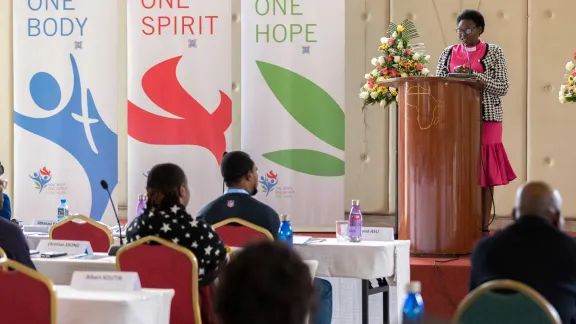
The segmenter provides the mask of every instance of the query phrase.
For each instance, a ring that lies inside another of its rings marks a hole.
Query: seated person
[[[7,258],[20,263],[30,268],[35,270],[35,267],[30,257],[30,251],[26,240],[19,226],[4,218],[0,217],[0,247],[5,253]]]
[[[223,195],[210,203],[200,210],[197,219],[202,219],[212,225],[231,218],[239,218],[261,227],[269,231],[275,239],[277,239],[280,222],[279,215],[269,206],[253,198],[259,185],[257,168],[254,162],[247,153],[239,151],[226,153],[221,162],[221,173],[228,188]],[[314,281],[320,301],[317,310],[315,323],[320,324],[331,323],[332,315],[332,287],[330,282],[316,277]]]
[[[223,158],[221,164],[221,173],[224,179],[227,189],[224,194],[201,209],[198,214],[198,219],[203,219],[208,223],[212,225],[230,218],[239,218],[268,230],[274,238],[277,238],[280,222],[279,215],[269,206],[253,198],[257,193],[259,184],[258,178],[257,167],[248,154],[240,151],[234,151],[226,154]]]
[[[477,244],[471,257],[470,291],[488,281],[499,279],[509,279],[523,283],[535,289],[554,306],[565,324],[576,323],[576,242],[574,238],[562,232],[561,199],[560,194],[542,182],[531,182],[518,189],[515,206],[513,213],[514,223],[493,235],[484,239]]]
[[[133,220],[127,229],[127,242],[131,243],[141,238],[152,235],[171,241],[192,251],[198,261],[199,269],[199,284],[201,288],[209,285],[217,278],[218,270],[225,266],[227,255],[226,248],[217,233],[209,226],[205,222],[196,220],[185,210],[190,198],[190,193],[185,173],[179,166],[169,163],[156,165],[152,168],[147,179],[147,204],[142,214]],[[210,312],[208,307],[202,307],[202,323],[213,323]],[[200,305],[209,305],[208,301]]]
[[[216,289],[214,305],[216,316],[221,324],[304,324],[312,309],[314,302],[314,291],[308,265],[303,262],[299,255],[284,244],[269,242],[260,242],[249,246],[235,253],[227,267],[223,271]]]
[[[11,203],[10,198],[8,194],[4,192],[7,186],[7,180],[3,179],[0,179],[0,217],[10,220],[11,218]]]

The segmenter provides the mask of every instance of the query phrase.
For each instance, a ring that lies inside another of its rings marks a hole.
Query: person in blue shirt
[[[5,188],[7,185],[7,181],[5,180],[0,180],[0,191],[1,195],[0,202],[0,217],[10,220],[12,216],[11,209],[11,202],[10,198],[8,194],[4,193]]]

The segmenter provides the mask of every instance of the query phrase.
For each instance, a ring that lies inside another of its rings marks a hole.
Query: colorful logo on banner
[[[145,73],[142,79],[142,88],[147,97],[160,108],[180,118],[163,117],[149,112],[128,101],[128,134],[133,138],[144,143],[158,145],[195,145],[205,148],[211,152],[219,164],[226,149],[225,131],[230,127],[232,120],[232,101],[223,91],[219,91],[220,95],[220,104],[212,114],[184,89],[177,78],[177,68],[182,56],[177,56],[153,66]]]
[[[266,197],[268,196],[270,192],[272,192],[274,188],[278,183],[278,174],[275,173],[271,170],[263,176],[260,176],[259,181],[261,185],[263,193],[265,193]]]
[[[56,183],[52,182],[53,179],[51,170],[50,170],[45,166],[30,174],[29,176],[32,180],[34,184],[34,187],[38,190],[39,194],[45,192],[48,194],[61,195],[65,195],[68,189],[65,183],[60,182]]]
[[[345,136],[345,116],[343,111],[335,100],[323,89],[310,80],[296,73],[282,67],[257,60],[257,65],[267,85],[285,110],[303,127],[319,139],[333,147],[344,152]],[[264,157],[271,161],[294,171],[316,176],[329,177],[343,176],[345,172],[345,165],[343,160],[329,154],[319,151],[307,149],[286,149],[263,154]]]
[[[15,124],[30,132],[46,139],[59,146],[75,158],[82,167],[90,183],[92,201],[90,215],[97,220],[101,219],[108,204],[108,194],[100,187],[100,180],[106,180],[109,184],[112,192],[118,182],[118,137],[103,121],[96,106],[96,102],[90,89],[86,89],[82,87],[80,72],[74,56],[69,54],[73,79],[72,89],[70,98],[62,105],[62,91],[60,83],[52,74],[45,72],[39,72],[33,75],[29,84],[30,95],[36,105],[45,111],[41,117],[23,115],[15,111],[14,120]],[[42,184],[40,190],[44,189]]]

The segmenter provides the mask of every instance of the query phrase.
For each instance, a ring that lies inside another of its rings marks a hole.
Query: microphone
[[[472,74],[472,70],[471,63],[470,55],[466,45],[466,41],[464,40],[463,39],[462,44],[466,53],[468,66],[468,74]]]
[[[224,195],[225,191],[225,182],[223,179],[222,184],[222,192]],[[228,152],[226,151],[224,151],[222,157],[224,157]]]
[[[114,213],[117,221],[117,225],[119,226],[119,237],[120,245],[112,245],[108,251],[108,255],[113,256],[115,256],[120,247],[123,246],[122,230],[120,222],[115,205],[114,204],[108,184],[106,180],[101,180],[100,184],[103,189],[108,193],[109,199],[113,208]]]

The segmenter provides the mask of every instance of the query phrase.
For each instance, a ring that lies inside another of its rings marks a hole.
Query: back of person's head
[[[185,206],[188,204],[190,197],[186,176],[183,170],[177,165],[170,163],[163,164],[159,164],[153,167],[148,174],[146,190],[148,199],[147,202],[148,207],[150,207],[162,209],[169,208],[177,204],[181,204]]]
[[[250,194],[254,195],[257,193],[258,185],[258,178],[257,169],[254,162],[247,153],[240,151],[235,151],[225,154],[221,163],[221,173],[227,187],[238,187],[247,190]]]
[[[561,215],[561,211],[562,199],[560,193],[544,182],[537,181],[533,182],[530,182],[519,187],[516,194],[516,199],[513,213],[515,219],[527,216],[533,216],[545,218],[551,222],[557,227],[562,228],[563,224],[563,219]]]
[[[235,254],[221,274],[215,296],[215,312],[221,324],[303,324],[314,305],[314,289],[309,268],[296,253],[284,243],[267,241],[250,245]]]

